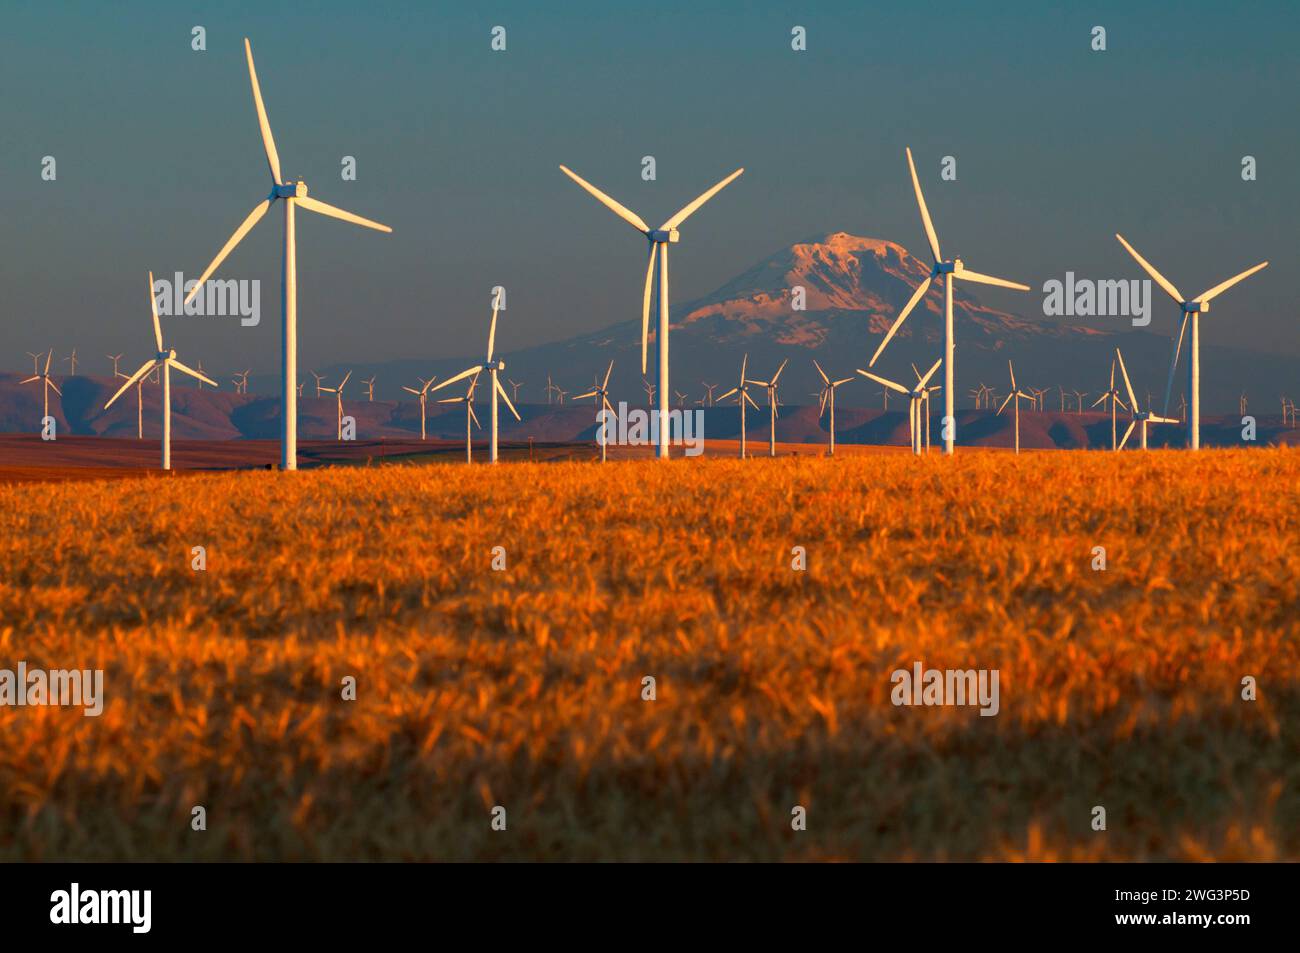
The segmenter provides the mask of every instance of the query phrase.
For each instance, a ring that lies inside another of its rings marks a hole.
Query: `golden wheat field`
[[[0,487],[0,667],[104,668],[106,707],[98,719],[71,708],[0,708],[0,859],[1300,859],[1300,457],[1286,449],[1190,453],[908,456],[647,462],[374,467]],[[890,672],[920,662],[936,668],[998,668],[1001,711],[891,705]],[[1243,676],[1258,678],[1258,701],[1241,700]],[[207,547],[208,571],[190,569],[194,545]],[[192,806],[206,807],[207,831],[191,830]],[[1107,808],[1107,831],[1091,829],[1093,806]],[[807,830],[791,830],[793,806],[807,808]],[[806,547],[807,571],[792,570],[792,547]],[[506,831],[489,825],[495,805],[507,809]],[[1107,570],[1093,571],[1093,547],[1106,547]],[[357,678],[357,700],[340,697],[347,675]],[[642,700],[643,677],[656,678],[656,700]],[[491,569],[495,546],[505,547],[506,569]]]

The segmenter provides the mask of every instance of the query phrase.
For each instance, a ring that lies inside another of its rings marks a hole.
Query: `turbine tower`
[[[426,440],[426,404],[428,391],[430,386],[436,378],[436,376],[425,380],[421,378],[417,378],[421,384],[420,388],[417,390],[404,385],[402,389],[418,397],[420,406],[421,428],[421,441]]]
[[[659,323],[658,334],[658,385],[660,421],[657,456],[666,460],[669,455],[669,340],[669,303],[668,244],[679,242],[678,227],[718,192],[743,173],[744,169],[738,169],[684,207],[655,230],[650,228],[645,221],[566,167],[561,164],[560,169],[575,182],[613,212],[644,235],[649,243],[649,254],[646,271],[642,312],[642,373],[646,375],[651,293],[657,270]]]
[[[216,389],[217,383],[176,360],[176,351],[164,346],[157,308],[152,271],[148,277],[150,302],[154,336],[157,350],[155,357],[145,362],[132,376],[127,379],[105,405],[105,411],[130,387],[140,381],[155,368],[160,369],[162,388],[162,430],[161,465],[164,470],[171,470],[171,390],[170,373],[172,368],[207,383]]]
[[[1196,451],[1200,446],[1200,384],[1199,315],[1209,312],[1212,299],[1236,284],[1264,268],[1270,263],[1266,260],[1215,286],[1193,299],[1184,299],[1178,289],[1162,275],[1120,235],[1116,234],[1118,240],[1143,269],[1179,306],[1183,314],[1170,367],[1163,410],[1164,415],[1168,413],[1173,380],[1181,349],[1182,340],[1190,322],[1191,332],[1189,346],[1188,381],[1187,388],[1190,411],[1187,417],[1189,447]]]
[[[766,389],[770,410],[770,427],[769,456],[774,458],[776,454],[775,449],[775,425],[778,414],[778,380],[789,360],[785,358],[770,382],[754,379],[747,382]]]
[[[244,43],[252,93],[271,178],[271,192],[249,214],[207,267],[183,301],[186,305],[200,291],[210,276],[277,200],[284,199],[284,230],[282,313],[282,446],[281,469],[297,470],[297,298],[296,211],[298,207],[382,232],[392,232],[389,227],[309,197],[305,181],[287,182],[282,179],[280,163],[260,89],[249,41],[246,37]]]
[[[937,235],[924,199],[910,149],[906,148],[906,156],[922,221],[934,263],[930,274],[919,286],[883,339],[869,363],[871,367],[903,322],[927,292],[933,280],[938,277],[943,276],[945,293],[944,368],[944,384],[945,424],[943,431],[945,454],[954,454],[955,430],[954,349],[953,280],[958,279],[1023,291],[1031,289],[1026,285],[967,270],[961,258],[943,260]]]
[[[1011,386],[1011,391],[999,407],[997,413],[998,417],[1010,402],[1014,402],[1014,450],[1017,455],[1020,451],[1020,436],[1019,432],[1020,418],[1019,406],[1022,399],[1035,402],[1033,395],[1021,389],[1017,385],[1012,364],[1008,359],[1008,364]]]

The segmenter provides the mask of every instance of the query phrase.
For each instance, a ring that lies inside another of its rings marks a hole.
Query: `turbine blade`
[[[1183,298],[1177,288],[1162,275],[1125,240],[1122,235],[1116,233],[1116,237],[1129,253],[1159,286],[1177,303],[1182,304]]]
[[[62,396],[61,391],[55,382],[50,378],[46,378],[48,384],[60,397]]]
[[[1091,407],[1095,407],[1104,402],[1110,395],[1109,393],[1102,395],[1099,399],[1092,404]]]
[[[746,376],[747,360],[747,353],[743,356],[742,365],[742,369],[740,377],[741,385],[743,387],[745,380]]]
[[[607,390],[610,377],[612,373],[613,361],[612,359],[609,363],[606,374],[601,387],[602,391]]]
[[[241,224],[201,275],[190,292],[186,294],[183,304],[188,304],[204,285],[207,280],[233,249],[264,215],[272,203],[272,199],[268,198],[264,200],[255,207]]]
[[[773,376],[771,384],[775,387],[780,376],[788,362],[788,358],[783,360],[775,375]]]
[[[158,352],[163,351],[163,339],[160,326],[154,287],[154,283],[152,271],[149,271],[148,275],[149,287],[149,296],[151,308],[153,328]]]
[[[1013,366],[1011,360],[1008,360],[1008,365],[1012,392],[1014,392],[1018,390],[1016,383]]]
[[[830,382],[832,387],[838,386],[851,381],[855,378],[850,377],[848,378],[841,379],[831,382]]]
[[[637,215],[563,165],[558,167],[576,183],[622,219],[644,234],[650,231],[649,226]]]
[[[819,412],[819,419],[824,415],[828,400],[828,396],[830,392],[830,387],[822,389]]]
[[[1133,389],[1119,348],[1117,346],[1116,351],[1123,380],[1131,403],[1136,412],[1138,409],[1138,403],[1136,399],[1136,395]]]
[[[19,382],[21,384],[30,383],[28,382],[36,381],[41,379],[39,375],[30,377]]]
[[[281,184],[281,171],[279,159],[265,108],[255,67],[249,39],[245,38],[244,42],[253,96],[258,117],[259,125],[270,172],[274,183]]]
[[[467,369],[452,377],[445,380],[431,389],[434,392],[473,375],[479,373],[483,369],[481,365],[476,365]]]
[[[894,322],[876,350],[868,365],[872,367],[884,349],[919,301],[928,291],[932,282],[932,278],[928,277],[917,287],[909,301]]]
[[[744,392],[744,397],[747,402],[751,406],[756,410],[760,410],[759,406],[747,392]]]
[[[175,359],[169,359],[168,363],[181,372],[209,384],[214,388],[219,387],[217,383],[205,375],[191,368]]]
[[[1015,395],[1014,393],[1008,395],[1006,399],[1004,400],[995,415],[1000,415],[1007,405],[1008,405]]]
[[[496,297],[494,297],[487,350],[487,362],[491,364],[494,351],[496,326],[498,315],[498,309]]]
[[[1181,345],[1189,319],[1189,314],[1184,312],[1176,342],[1175,349],[1171,363],[1168,377],[1163,410],[1162,413],[1167,414],[1172,391],[1172,386],[1181,350]]]
[[[1207,303],[1224,291],[1267,266],[1269,262],[1265,261],[1223,282],[1202,294],[1197,300],[1202,303]]]
[[[643,293],[641,366],[643,375],[647,372],[648,338],[650,306],[654,277],[654,269],[657,252],[657,248],[654,242],[650,242],[645,284]]]
[[[743,173],[745,169],[739,168],[679,211],[661,226],[661,230],[669,230],[677,227],[711,198]]]
[[[728,391],[715,399],[717,401],[722,401],[737,393],[739,388],[733,388]],[[32,378],[33,381],[37,378]]]
[[[295,198],[296,203],[300,206],[326,216],[332,217],[365,227],[387,233],[392,233],[391,227],[382,224],[309,197]]]
[[[911,395],[908,389],[897,383],[859,368],[858,373],[898,392],[907,395]]]
[[[1118,450],[1123,450],[1136,425],[1137,421],[1132,419],[1127,427],[1121,440],[1118,446]]]
[[[923,388],[928,381],[942,364],[943,358],[940,356],[920,380],[918,386]]]
[[[830,383],[829,379],[818,362],[814,358],[813,362],[818,373],[821,377],[825,384],[829,385]]]
[[[473,421],[474,425],[482,430],[482,426],[477,417],[474,411],[472,402],[467,401],[467,410],[470,417]]]
[[[955,278],[968,281],[1023,291],[1030,291],[1029,286],[1019,283],[968,270],[963,268],[953,272]]]
[[[126,379],[119,389],[109,400],[105,405],[105,411],[130,387],[145,376],[154,366],[156,362],[155,359],[150,359],[143,364],[136,372]]]
[[[769,386],[769,382],[756,379],[749,379],[744,382],[750,385],[765,387]]]
[[[933,257],[935,263],[942,261],[939,243],[919,182],[910,148],[908,146],[906,153],[909,169],[925,231]]]
[[[404,385],[403,385],[402,389],[414,395],[418,396],[421,392]]]
[[[44,372],[44,376],[48,376],[50,367],[52,360],[52,356],[53,352],[52,347],[47,354],[47,358]]]
[[[499,380],[494,377],[493,383],[499,395],[517,421],[522,419],[521,418]]]

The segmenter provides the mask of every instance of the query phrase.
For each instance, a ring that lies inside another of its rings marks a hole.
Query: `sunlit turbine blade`
[[[772,386],[776,386],[778,380],[788,362],[788,358],[782,361],[782,363],[773,377],[771,382]]]
[[[765,387],[769,386],[769,382],[756,379],[749,379],[744,382],[749,385]]]
[[[579,400],[597,396],[598,392],[594,390],[588,392],[577,395],[571,399],[575,400]]]
[[[1097,400],[1090,406],[1095,407],[1107,400],[1110,395],[1109,393],[1103,395]]]
[[[498,314],[498,306],[497,299],[494,297],[487,350],[487,355],[486,359],[489,364],[492,362],[495,342],[495,336]]]
[[[1013,394],[1008,395],[999,408],[996,415],[1000,415],[1005,408],[1015,396],[1014,392]]]
[[[926,373],[925,375],[921,377],[918,383],[918,387],[924,388],[927,383],[941,365],[944,358],[939,357]]]
[[[446,403],[448,404],[461,402],[465,402],[467,398],[463,396],[450,398],[439,399],[435,402],[440,403]]]
[[[722,189],[742,174],[745,169],[739,168],[679,211],[661,226],[661,230],[669,230],[675,228],[681,224],[692,214]]]
[[[51,389],[53,389],[61,398],[62,394],[60,389],[57,385],[51,378],[46,378],[48,384]]]
[[[829,385],[831,383],[818,362],[814,359],[814,363],[815,367],[825,384]]]
[[[855,378],[850,377],[848,378],[840,379],[830,383],[832,387],[841,385],[851,381]]]
[[[756,410],[758,410],[759,406],[747,392],[744,393],[744,398],[747,403]]]
[[[275,184],[282,184],[280,163],[263,100],[255,68],[249,40],[245,38],[245,48],[253,96],[258,116],[258,121],[272,179]]]
[[[1030,291],[1029,286],[1019,283],[991,276],[961,268],[953,272],[953,276],[957,279],[1023,291]]]
[[[858,369],[858,373],[898,392],[906,395],[910,395],[910,390],[897,383],[861,369]]]
[[[1008,365],[1010,377],[1011,388],[1013,392],[1018,390],[1016,383],[1012,362],[1008,359]]]
[[[1120,235],[1116,232],[1116,237],[1129,253],[1150,276],[1173,300],[1181,305],[1184,300],[1177,288],[1162,275],[1145,259]]]
[[[402,389],[414,395],[418,396],[421,392],[407,386],[403,385]]]
[[[216,389],[219,385],[207,376],[189,367],[176,359],[169,359],[168,362],[171,366],[183,373],[207,383]]]
[[[516,420],[521,420],[521,418],[511,401],[500,381],[493,377],[493,383],[499,395]]]
[[[21,384],[30,383],[28,382],[36,381],[41,379],[39,375],[30,377],[19,382]]]
[[[1189,319],[1189,314],[1185,312],[1179,330],[1167,380],[1167,385],[1162,413],[1167,414],[1172,391],[1172,387],[1175,374],[1180,355],[1181,345]]]
[[[645,284],[643,293],[641,366],[643,375],[647,372],[648,337],[651,297],[654,278],[654,268],[657,252],[656,243],[650,242]]]
[[[715,399],[718,402],[725,400],[738,392],[738,388],[732,388],[732,389],[723,394]],[[33,381],[38,378],[32,378]]]
[[[192,288],[186,295],[183,303],[188,304],[191,300],[203,287],[206,281],[234,248],[263,216],[272,204],[272,200],[268,198],[257,205],[241,224],[205,270]]]
[[[910,172],[924,227],[933,257],[935,263],[942,261],[940,246],[919,182],[910,147],[906,147],[906,154]]]
[[[1137,420],[1132,420],[1127,427],[1121,440],[1118,446],[1118,450],[1123,450],[1137,423]]]
[[[51,363],[53,352],[52,347],[47,354],[47,358],[44,371],[44,376],[48,376]]]
[[[607,396],[602,396],[602,401],[605,408],[607,410],[611,413],[615,413],[614,409],[609,400]]]
[[[1199,296],[1196,300],[1202,303],[1207,303],[1219,294],[1253,274],[1268,266],[1269,261],[1265,261],[1223,282]]]
[[[1126,411],[1130,411],[1130,408],[1118,394],[1115,394],[1113,398],[1115,402],[1118,406]]]
[[[148,275],[149,287],[149,297],[151,309],[153,327],[157,349],[160,353],[163,349],[163,340],[160,325],[152,271],[149,271]]]
[[[1123,380],[1131,403],[1135,410],[1139,407],[1136,399],[1136,395],[1132,387],[1121,352],[1117,346],[1116,351]]]
[[[606,374],[603,381],[601,389],[603,390],[607,390],[610,377],[612,373],[613,361],[612,359],[609,363]]]
[[[829,387],[822,389],[819,413],[819,419],[824,415],[828,401],[828,397],[830,393],[830,388]]]
[[[562,164],[558,167],[576,183],[622,219],[644,234],[652,229],[637,215]]]
[[[481,429],[481,425],[474,411],[472,402],[467,402],[467,411],[475,426]]]
[[[143,364],[136,372],[126,379],[119,389],[109,400],[105,405],[105,411],[129,388],[151,371],[157,362],[153,358]]]
[[[459,381],[465,379],[482,371],[482,365],[476,365],[465,370],[432,388],[434,392]]]
[[[320,201],[310,197],[302,197],[294,200],[299,206],[326,216],[332,217],[365,227],[387,233],[392,233],[392,228],[382,224]]]
[[[896,319],[876,350],[869,362],[869,366],[873,366],[878,358],[904,321],[928,290],[932,282],[932,278],[928,277],[917,287],[908,303]]]

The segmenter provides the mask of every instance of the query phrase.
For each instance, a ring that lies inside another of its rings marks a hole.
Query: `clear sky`
[[[394,226],[391,237],[299,213],[300,366],[477,352],[492,285],[510,290],[506,350],[570,336],[638,314],[644,251],[633,233],[559,173],[563,161],[656,224],[738,165],[748,173],[689,222],[672,266],[675,302],[705,294],[776,249],[817,233],[840,230],[898,241],[919,254],[924,244],[902,157],[905,143],[916,152],[943,244],[976,268],[1033,284],[1065,276],[1138,277],[1112,233],[1119,230],[1189,295],[1267,257],[1273,266],[1222,298],[1203,328],[1206,341],[1300,354],[1292,282],[1296,253],[1300,4],[1292,2],[706,3],[498,3],[328,2],[4,2],[0,12],[0,368],[27,367],[26,350],[148,351],[144,272],[197,274],[269,187],[241,47],[250,36],[285,174],[305,176],[315,196]],[[263,280],[262,326],[244,329],[227,318],[174,322],[168,335],[209,367],[271,371],[278,363],[281,218],[270,215],[223,266],[220,276]],[[989,304],[1041,317],[1041,298],[978,290]],[[957,157],[957,182],[937,180],[942,155]],[[1257,157],[1259,181],[1241,181],[1241,156]],[[808,52],[790,50],[792,26],[807,27]],[[1106,27],[1108,51],[1090,51],[1092,26]],[[342,156],[357,157],[357,181],[340,180]],[[207,28],[207,52],[190,50],[193,25]],[[507,52],[490,50],[490,30],[507,27]],[[657,158],[657,181],[640,180],[643,155]],[[58,180],[41,181],[41,158],[55,156]],[[1167,309],[1151,329],[1173,324]]]

